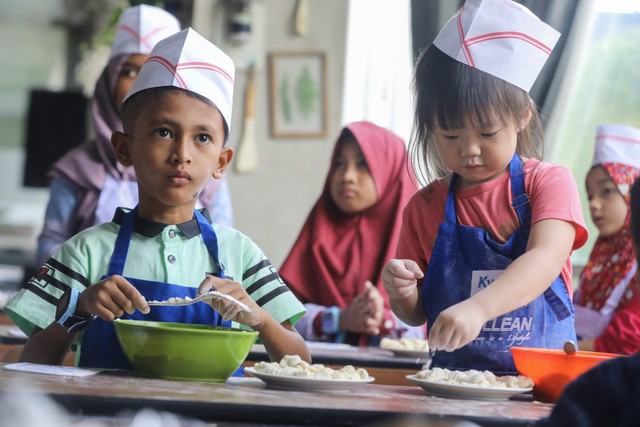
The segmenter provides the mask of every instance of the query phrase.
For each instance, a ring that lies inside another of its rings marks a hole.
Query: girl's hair
[[[518,133],[516,151],[521,157],[542,159],[544,155],[544,137],[537,107],[527,92],[499,78],[459,62],[450,57],[432,45],[421,53],[415,68],[413,86],[415,94],[415,106],[414,125],[409,150],[411,158],[417,161],[416,171],[429,182],[450,172],[440,159],[432,139],[435,126],[445,129],[460,129],[468,126],[491,127],[496,116],[505,123],[511,119],[519,128],[519,123],[529,109],[532,115],[528,125]]]

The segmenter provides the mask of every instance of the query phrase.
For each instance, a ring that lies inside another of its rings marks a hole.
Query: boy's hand
[[[405,260],[391,259],[384,267],[382,273],[383,284],[388,294],[391,299],[404,299],[412,295],[418,289],[418,280],[423,278],[424,275],[415,261],[404,259]]]
[[[89,287],[79,295],[77,313],[80,315],[85,315],[94,314],[106,321],[110,321],[122,316],[125,312],[131,314],[137,309],[146,315],[150,309],[145,299],[136,288],[120,275],[114,275]]]
[[[379,291],[370,281],[366,281],[364,290],[345,308],[340,311],[340,329],[360,333],[372,335],[378,335],[380,332],[380,326],[382,322],[384,313],[384,303],[383,298]]]
[[[220,298],[211,299],[210,304],[212,308],[219,312],[224,320],[231,320],[251,327],[254,329],[259,330],[269,316],[260,306],[258,306],[255,302],[248,294],[241,284],[232,281],[227,279],[223,279],[212,275],[208,275],[199,286],[198,295],[211,291],[216,291],[228,295],[245,304],[250,308],[251,312],[246,312],[237,304],[231,301]]]

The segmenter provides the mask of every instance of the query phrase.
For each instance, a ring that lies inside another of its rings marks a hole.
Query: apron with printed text
[[[132,369],[119,344],[113,323],[97,318],[85,332],[81,342],[79,366],[86,367],[124,369]],[[146,315],[137,310],[131,315],[125,312],[121,318],[126,319],[143,320],[224,326],[231,326],[231,321],[224,321],[217,311],[213,310],[209,304],[191,304],[193,305],[171,307],[157,306],[151,307],[151,311]],[[198,289],[175,284],[124,277],[148,300],[162,301],[174,297],[196,297]],[[124,216],[115,244],[114,250],[110,261],[108,273],[102,279],[115,275],[122,275],[127,255],[134,222],[137,215],[137,207]],[[198,222],[203,240],[210,254],[218,267],[215,276],[224,277],[223,267],[218,258],[217,238],[213,228],[199,211],[195,210],[195,215]]]
[[[447,308],[465,300],[492,283],[516,258],[525,253],[531,224],[529,198],[525,192],[524,178],[522,162],[516,153],[510,163],[510,174],[512,205],[516,211],[521,226],[503,243],[495,242],[484,229],[457,224],[454,193],[456,174],[452,176],[445,208],[445,219],[440,225],[430,261],[421,289],[422,304],[427,318],[428,333],[439,314]],[[576,339],[574,324],[573,306],[565,285],[559,275],[544,293],[527,305],[491,320],[484,325],[478,337],[465,346],[453,352],[437,351],[433,356],[431,366],[459,370],[475,369],[492,371],[497,374],[517,374],[509,347],[562,348],[564,341]]]

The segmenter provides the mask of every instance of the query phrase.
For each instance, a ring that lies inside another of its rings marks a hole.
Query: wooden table
[[[532,401],[529,396],[519,400],[491,402],[440,398],[429,396],[418,386],[393,386],[370,384],[360,386],[348,392],[314,392],[269,389],[257,378],[232,378],[226,383],[191,382],[147,378],[123,371],[106,371],[86,377],[74,377],[9,371],[2,369],[0,373],[0,392],[15,392],[18,384],[46,394],[66,407],[71,413],[87,415],[113,415],[123,410],[137,410],[147,407],[205,421],[241,423],[293,425],[358,425],[410,415],[431,419],[468,419],[482,426],[528,425],[550,413],[553,405]]]
[[[375,384],[398,385],[414,385],[405,377],[420,371],[426,360],[418,358],[396,357],[393,352],[377,347],[357,347],[341,344],[307,342],[312,358],[312,363],[326,365],[330,367],[337,368],[348,365],[366,369],[372,377],[376,378]],[[247,358],[244,366],[252,366],[258,361],[269,361],[264,345],[254,345]]]

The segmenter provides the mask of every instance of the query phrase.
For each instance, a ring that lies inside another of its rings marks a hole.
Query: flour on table
[[[310,364],[296,355],[286,355],[278,362],[259,362],[254,365],[254,369],[258,372],[273,375],[321,379],[346,380],[360,380],[369,378],[369,374],[365,369],[359,368],[355,368],[351,365],[347,365],[339,369],[335,369],[319,364]]]
[[[520,375],[516,376],[497,376],[489,371],[470,370],[466,371],[451,370],[444,368],[434,368],[432,369],[424,370],[417,372],[414,378],[440,383],[485,387],[504,388],[529,388],[533,386],[533,381],[528,377]]]

